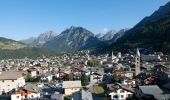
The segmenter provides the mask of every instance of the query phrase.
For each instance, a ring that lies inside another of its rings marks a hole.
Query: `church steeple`
[[[112,52],[112,57],[111,55],[112,61],[114,59],[113,50]]]
[[[137,47],[136,54],[136,55],[140,57],[140,53],[138,48]]]
[[[137,75],[141,72],[140,69],[140,53],[138,48],[136,49],[135,60],[135,75]]]

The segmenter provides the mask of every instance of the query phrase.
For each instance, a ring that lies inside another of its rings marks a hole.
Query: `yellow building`
[[[81,87],[81,81],[63,81],[63,87],[65,96],[66,95],[71,95],[73,93],[80,91]]]

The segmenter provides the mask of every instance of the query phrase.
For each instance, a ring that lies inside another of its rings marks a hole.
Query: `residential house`
[[[38,92],[36,92],[24,89],[19,89],[21,90],[18,90],[12,93],[11,96],[11,100],[27,100],[34,99],[38,100],[40,97],[40,93]]]
[[[144,61],[161,61],[161,57],[158,55],[153,55],[149,54],[151,55],[141,55],[141,60]]]
[[[36,77],[37,76],[37,72],[36,68],[32,68],[34,67],[30,68],[27,70],[28,74],[32,75],[30,76],[32,77]]]
[[[124,88],[117,84],[107,84],[107,86],[108,92],[107,90],[106,94],[109,100],[126,100],[127,98],[131,98],[133,94],[133,91],[132,91],[128,89]]]
[[[30,84],[26,84],[23,88],[13,92],[11,95],[11,100],[27,100],[31,99],[32,100],[32,99],[37,100],[40,98],[40,89],[37,84],[32,84],[28,83]]]
[[[63,87],[65,96],[66,95],[71,95],[73,93],[80,91],[81,87],[82,87],[81,82],[82,81],[63,81]]]
[[[40,100],[64,100],[64,98],[63,94],[53,93],[54,94],[50,94],[41,96]]]
[[[10,91],[14,89],[18,89],[19,87],[23,87],[25,84],[25,80],[21,72],[1,72],[0,75],[0,94],[9,92]]]
[[[126,77],[132,79],[134,75],[134,71],[125,71],[122,69],[118,69],[120,70],[114,70],[113,73],[114,76]]]
[[[80,68],[74,68],[72,69],[73,75],[75,80],[80,80],[81,76],[81,72]]]
[[[128,87],[129,88],[135,87],[136,85],[136,84],[135,80],[126,78],[126,79],[123,80],[121,84]]]
[[[98,73],[95,72],[91,74],[90,77],[90,82],[93,83],[98,83],[102,82],[103,77],[104,76]]]
[[[150,85],[146,86],[140,86],[135,89],[135,95],[137,99],[142,100],[156,100],[154,99],[159,100],[164,100],[166,96],[164,95],[162,90],[156,85]]]
[[[97,69],[93,68],[95,69],[91,69],[90,82],[94,83],[98,83],[102,82],[104,73],[104,68],[95,68]]]
[[[39,71],[40,74],[44,74],[48,72],[48,67],[44,67],[44,66],[40,68]]]
[[[92,93],[88,91],[83,90],[75,93],[73,93],[72,98],[74,100],[93,100]]]
[[[163,82],[167,82],[168,80],[168,74],[165,72],[168,72],[168,68],[166,66],[162,65],[156,65],[156,67],[155,65],[153,69],[154,71],[154,76],[158,78],[159,80]]]
[[[44,81],[51,81],[53,77],[54,76],[50,73],[46,73],[46,74],[41,75],[41,80]]]

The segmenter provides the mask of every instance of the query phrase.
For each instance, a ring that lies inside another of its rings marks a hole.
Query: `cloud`
[[[106,32],[109,30],[106,28],[104,28],[103,31]]]

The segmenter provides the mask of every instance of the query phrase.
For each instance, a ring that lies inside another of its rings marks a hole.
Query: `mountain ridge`
[[[128,31],[126,33],[123,37],[119,38],[116,43],[114,43],[110,46],[116,46],[113,48],[120,48],[118,49],[124,48],[128,49],[133,48],[143,48],[151,50],[158,51],[166,52],[166,53],[170,51],[170,9],[166,9],[169,8],[170,8],[170,2],[164,5],[166,6],[162,6],[155,12],[148,17],[147,18],[148,21],[146,22],[143,20],[140,21],[135,27]],[[159,15],[158,13],[159,11]],[[162,11],[163,10],[165,11]],[[162,12],[164,13],[161,13]],[[152,20],[149,20],[150,19]]]
[[[23,40],[20,41],[20,42],[30,45],[34,46],[38,45],[42,45],[48,41],[54,39],[54,37],[55,37],[59,34],[51,30],[49,31],[47,31],[40,34],[39,35],[38,37],[31,37],[27,39]]]
[[[49,41],[44,45],[55,50],[59,52],[65,52],[70,51],[68,52],[72,51],[83,50],[83,49],[92,48],[103,44],[105,44],[96,37],[95,36],[92,32],[82,27],[78,27],[72,26],[71,27],[65,30],[60,34],[56,37],[55,38],[54,40]]]

